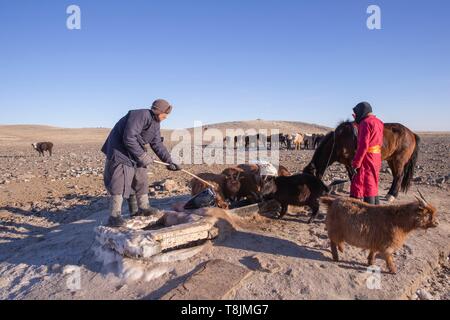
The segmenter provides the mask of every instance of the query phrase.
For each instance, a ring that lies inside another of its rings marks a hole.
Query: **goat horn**
[[[428,204],[428,202],[423,195],[419,189],[417,189],[418,192],[421,198],[424,202]]]
[[[426,201],[425,201],[418,196],[416,194],[415,197],[419,202],[422,206],[427,206],[427,205]]]

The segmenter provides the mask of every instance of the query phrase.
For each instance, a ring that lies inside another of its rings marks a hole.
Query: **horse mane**
[[[328,132],[319,144],[314,153],[312,158],[311,163],[317,164],[316,163],[318,159],[322,154],[323,150],[325,146],[328,142],[333,137],[334,131],[329,131],[331,132]]]
[[[353,121],[352,121],[348,119],[346,120],[342,120],[344,121],[339,122],[336,128],[336,129],[340,127],[341,126],[347,125],[351,125],[355,122]]]
[[[314,153],[310,163],[312,163],[316,165],[319,157],[321,157],[325,147],[328,142],[332,139],[334,134],[340,127],[353,124],[353,122],[347,119],[343,121],[339,122],[335,130],[328,132],[319,144]]]

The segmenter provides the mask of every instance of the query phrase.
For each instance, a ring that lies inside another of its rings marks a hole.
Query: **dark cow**
[[[48,151],[49,155],[52,156],[53,143],[49,142],[39,142],[37,143],[33,143],[32,145],[35,150],[38,151],[39,155],[40,156],[44,156],[44,152],[47,151]]]

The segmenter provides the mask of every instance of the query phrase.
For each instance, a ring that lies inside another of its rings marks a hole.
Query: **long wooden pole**
[[[196,175],[184,169],[181,169],[181,171],[187,174],[204,183],[214,190],[215,186],[199,177]],[[170,164],[155,160],[154,161],[153,159],[154,163],[161,164],[167,166],[171,165]]]

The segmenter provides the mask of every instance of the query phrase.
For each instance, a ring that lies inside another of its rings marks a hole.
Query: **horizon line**
[[[76,130],[89,129],[103,129],[112,130],[112,127],[105,127],[101,126],[95,127],[63,127],[55,125],[47,124],[36,124],[24,123],[6,124],[0,123],[0,127],[11,127],[15,126],[30,127],[34,126],[47,127],[57,129],[72,129]],[[237,122],[259,121],[272,122],[296,122],[301,123],[307,125],[323,127],[325,129],[334,129],[334,128],[324,125],[293,120],[273,120],[255,119],[253,120],[244,120],[228,121],[215,123],[203,124],[203,127],[217,125],[226,123]],[[450,130],[418,130],[410,129],[417,133],[437,133],[450,134]],[[193,129],[198,127],[189,127],[187,128],[161,128],[161,130],[169,131],[180,130]]]

